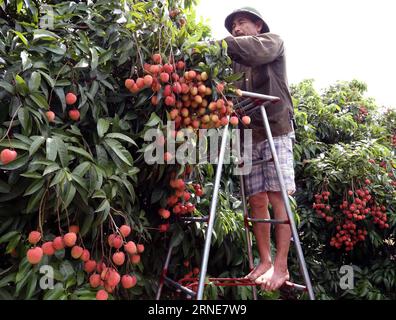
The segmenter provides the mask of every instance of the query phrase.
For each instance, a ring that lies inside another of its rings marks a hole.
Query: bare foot
[[[282,270],[276,269],[272,266],[267,272],[258,278],[254,281],[258,284],[260,284],[262,289],[268,291],[273,291],[279,289],[285,282],[289,280],[289,273],[287,269],[286,270]]]
[[[246,279],[250,279],[248,280],[254,281],[272,267],[272,264],[270,263],[262,263],[260,262],[249,274],[244,277]]]

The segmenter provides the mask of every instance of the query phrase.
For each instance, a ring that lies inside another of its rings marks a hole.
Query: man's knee
[[[276,191],[278,192],[268,192],[268,197],[269,201],[273,207],[283,206],[284,204],[283,198],[281,192],[279,191],[280,192]]]
[[[251,207],[254,208],[266,208],[268,205],[268,197],[266,192],[261,192],[249,197],[249,202]]]

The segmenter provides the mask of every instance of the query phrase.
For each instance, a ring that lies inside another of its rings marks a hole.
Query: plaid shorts
[[[272,155],[268,141],[267,139],[254,145],[252,149],[252,162],[259,160],[271,160],[264,163],[252,166],[251,172],[244,176],[245,188],[246,196],[251,196],[261,192],[274,191],[281,191],[274,163],[272,160]],[[290,194],[295,192],[296,189],[295,182],[293,156],[293,146],[294,132],[289,134],[273,138],[275,147],[284,181],[286,189]]]

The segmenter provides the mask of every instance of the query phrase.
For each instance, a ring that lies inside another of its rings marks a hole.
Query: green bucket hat
[[[232,33],[232,26],[233,20],[236,14],[241,13],[246,13],[257,19],[261,20],[263,22],[263,26],[261,30],[261,33],[265,33],[270,31],[269,27],[263,19],[259,11],[251,7],[244,7],[234,11],[226,17],[225,22],[225,26],[227,30],[231,33]]]

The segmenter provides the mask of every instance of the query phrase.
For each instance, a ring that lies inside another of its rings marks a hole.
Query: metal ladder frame
[[[307,290],[310,300],[314,300],[315,298],[311,282],[306,265],[293,214],[290,205],[279,163],[265,107],[270,104],[280,102],[278,97],[242,91],[242,96],[248,98],[246,103],[239,109],[246,113],[254,111],[259,105],[262,116],[270,148],[278,179],[280,184],[282,196],[288,217],[288,221],[281,221],[273,219],[255,219],[250,217],[248,212],[244,186],[244,177],[240,174],[241,189],[241,193],[243,205],[245,229],[248,251],[249,266],[252,271],[254,267],[252,249],[252,242],[249,227],[249,222],[256,223],[289,224],[291,229],[293,242],[296,249],[301,273],[305,282],[306,287],[288,282],[285,284],[300,290]],[[206,231],[204,248],[197,293],[173,280],[167,276],[167,271],[169,264],[173,248],[170,244],[157,292],[156,299],[159,300],[162,292],[163,284],[166,282],[198,300],[202,300],[203,296],[212,236],[218,199],[218,193],[220,186],[221,175],[223,166],[229,125],[227,124],[223,130],[222,140],[216,172],[215,181],[209,216],[200,218],[182,218],[186,221],[192,221],[207,222],[208,226]],[[240,280],[239,285],[253,286],[253,298],[257,299],[256,283],[240,279],[231,279],[235,281]],[[251,165],[257,165],[263,163],[263,160],[259,160]],[[224,280],[228,278],[216,278]]]

